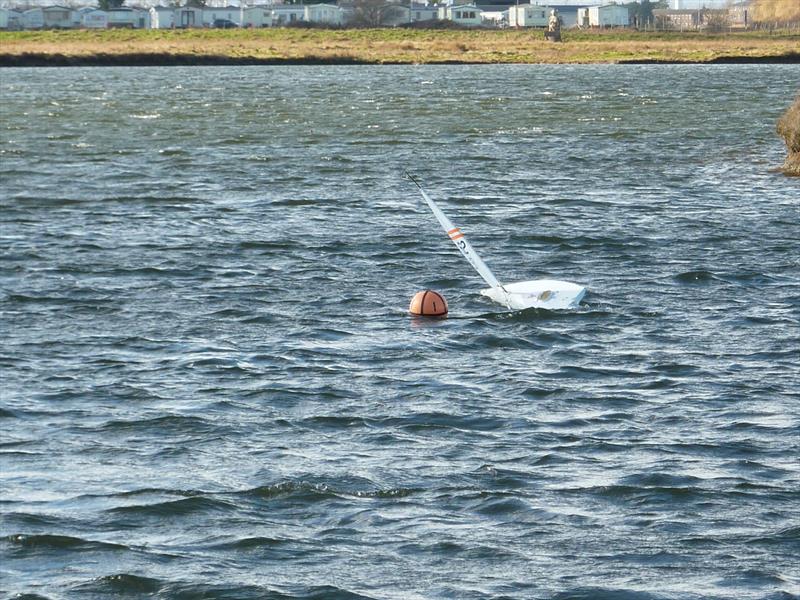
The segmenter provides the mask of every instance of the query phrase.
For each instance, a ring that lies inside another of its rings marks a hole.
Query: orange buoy
[[[447,315],[448,311],[447,303],[444,297],[440,294],[432,290],[424,290],[415,294],[411,301],[409,308],[409,312],[414,315],[419,316],[441,317]]]

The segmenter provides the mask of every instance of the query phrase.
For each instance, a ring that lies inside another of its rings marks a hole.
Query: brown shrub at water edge
[[[784,139],[788,151],[788,155],[783,166],[784,174],[800,176],[800,93],[792,105],[782,116],[777,124],[777,132]]]

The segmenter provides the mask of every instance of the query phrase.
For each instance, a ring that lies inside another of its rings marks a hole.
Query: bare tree
[[[707,10],[705,14],[706,30],[711,33],[719,33],[728,30],[730,27],[730,19],[728,10],[724,9],[720,10]]]
[[[380,27],[388,18],[396,16],[402,13],[402,9],[396,4],[387,4],[386,0],[354,0],[352,4],[352,11],[351,24],[355,26],[370,27]]]

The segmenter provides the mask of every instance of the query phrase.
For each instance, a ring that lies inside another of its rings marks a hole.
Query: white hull
[[[584,287],[571,282],[544,279],[512,283],[497,287],[484,289],[479,292],[494,301],[515,310],[523,310],[529,308],[538,308],[550,310],[561,310],[577,308],[586,291]]]

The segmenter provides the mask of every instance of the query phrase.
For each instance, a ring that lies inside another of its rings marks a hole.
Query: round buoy
[[[424,290],[415,294],[411,301],[409,308],[409,312],[414,315],[419,316],[441,317],[447,315],[448,311],[447,303],[444,297],[440,294],[432,290]]]

